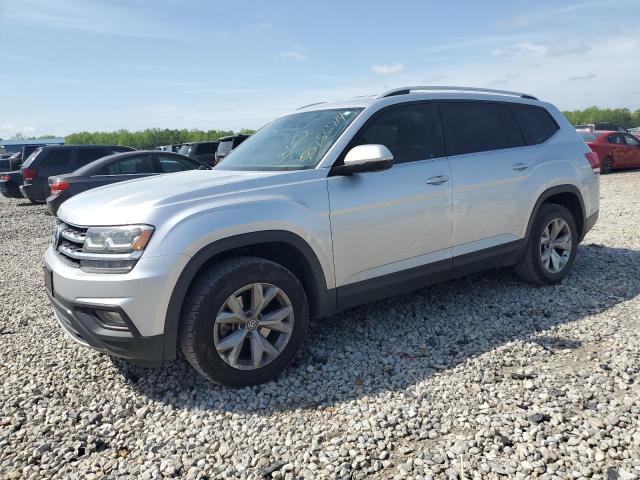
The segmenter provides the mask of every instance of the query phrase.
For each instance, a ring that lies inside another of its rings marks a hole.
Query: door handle
[[[449,177],[445,175],[439,175],[437,176],[429,177],[426,181],[427,184],[432,185],[439,185],[448,181]]]
[[[526,170],[528,168],[528,164],[524,163],[517,163],[512,165],[513,170],[520,171]]]

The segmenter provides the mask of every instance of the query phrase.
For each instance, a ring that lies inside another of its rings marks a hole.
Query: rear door
[[[453,180],[453,216],[452,251],[454,269],[479,260],[478,255],[467,255],[489,249],[499,255],[517,251],[525,234],[528,216],[539,193],[540,186],[546,184],[546,176],[542,163],[541,151],[525,144],[542,143],[552,135],[536,135],[536,112],[527,111],[529,107],[482,101],[442,101],[440,107]],[[528,131],[521,127],[525,119],[530,127]]]
[[[613,133],[608,136],[606,140],[612,154],[615,167],[620,168],[624,168],[629,166],[631,162],[630,155],[630,151],[622,134],[618,133]]]
[[[640,167],[640,140],[630,134],[625,133],[620,135],[622,135],[627,147],[627,164],[624,166],[631,167]]]

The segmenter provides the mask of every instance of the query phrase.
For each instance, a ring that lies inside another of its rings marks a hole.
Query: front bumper
[[[45,286],[60,325],[75,341],[119,357],[156,363],[164,358],[163,342],[165,319],[169,299],[177,278],[189,257],[181,254],[140,259],[132,271],[125,274],[102,274],[88,273],[65,263],[50,246],[44,257]],[[99,310],[117,311],[125,321],[127,328],[120,330],[105,326],[95,313]]]
[[[598,219],[599,214],[599,210],[598,210],[590,216],[585,219],[582,235],[580,240],[582,241],[586,235],[593,227],[594,226]]]
[[[163,335],[157,335],[149,337],[142,337],[138,332],[113,330],[103,326],[96,315],[92,313],[96,307],[101,309],[101,305],[77,304],[61,297],[57,297],[49,288],[47,293],[53,307],[55,316],[63,330],[75,341],[81,344],[119,357],[151,363],[159,363],[163,358]],[[45,268],[45,276],[50,274]]]

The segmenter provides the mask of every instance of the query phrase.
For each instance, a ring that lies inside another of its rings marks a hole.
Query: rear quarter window
[[[64,166],[69,165],[71,160],[72,150],[67,148],[63,149],[53,149],[45,152],[37,157],[40,158],[40,165],[47,166]]]
[[[524,105],[518,105],[512,104],[511,108],[518,123],[525,137],[527,145],[535,145],[543,143],[550,139],[559,129],[559,127],[551,115],[544,109],[539,107]]]

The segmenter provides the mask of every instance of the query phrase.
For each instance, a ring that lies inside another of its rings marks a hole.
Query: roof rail
[[[317,102],[305,105],[298,108],[295,110],[300,110],[309,107],[322,104],[327,103],[326,101],[320,101],[322,102]]]
[[[384,98],[397,95],[403,95],[411,93],[413,91],[456,91],[467,92],[490,93],[515,96],[533,100],[539,100],[532,95],[520,92],[482,88],[454,86],[411,86],[409,87],[402,87],[390,90],[381,94],[376,98]]]

